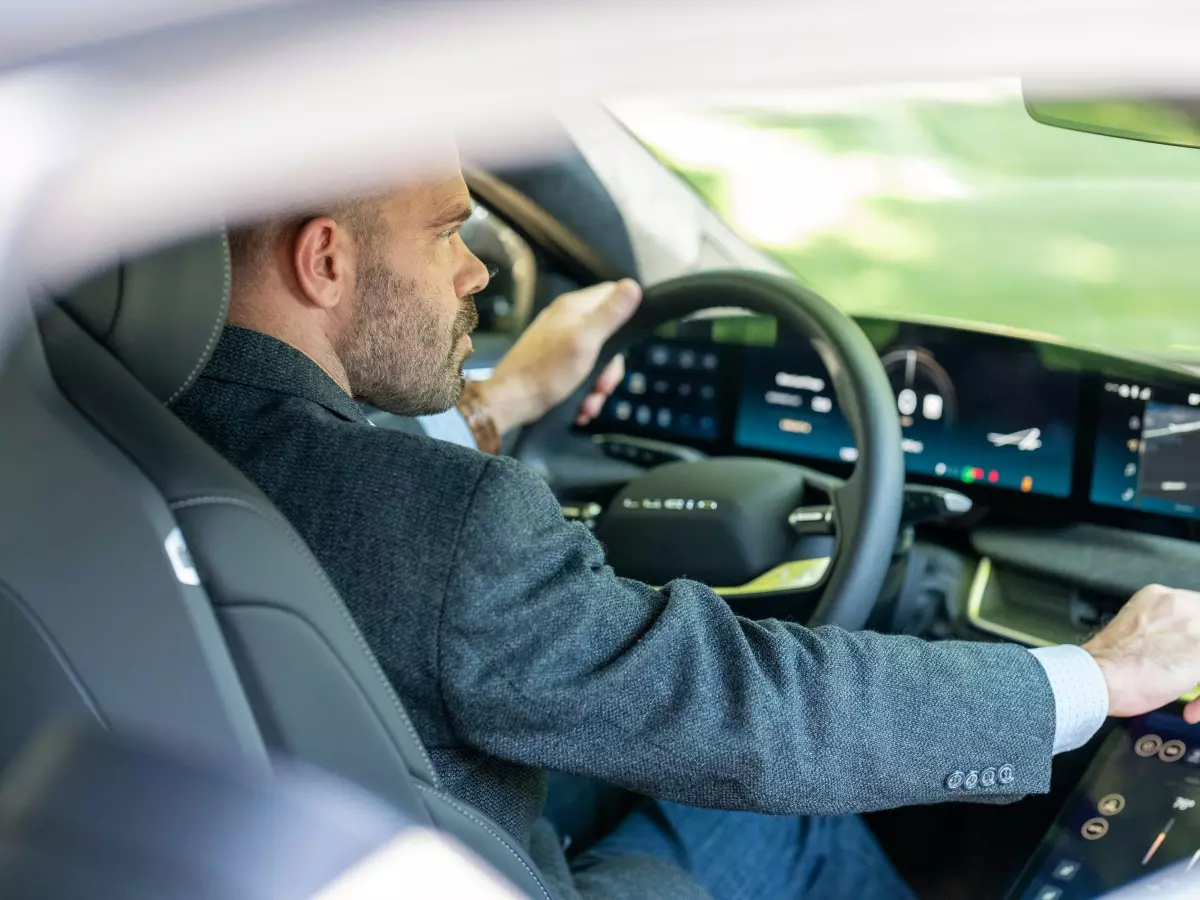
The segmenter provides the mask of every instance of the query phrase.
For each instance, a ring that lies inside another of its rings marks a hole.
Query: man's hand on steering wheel
[[[613,333],[633,315],[643,298],[640,286],[630,278],[615,282],[607,282],[559,296],[537,316],[495,368],[491,378],[478,386],[499,433],[533,422],[571,395],[595,367],[600,350]],[[575,422],[585,424],[598,415],[604,403],[624,378],[624,359],[617,355],[596,378],[591,390],[580,405]]]

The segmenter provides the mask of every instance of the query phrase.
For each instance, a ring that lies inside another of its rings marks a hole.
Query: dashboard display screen
[[[1019,491],[1063,497],[1070,495],[1080,389],[1079,373],[1048,367],[1034,344],[1019,339],[912,324],[898,324],[879,353],[890,381],[901,422],[908,472],[968,483],[979,482]],[[852,462],[858,457],[849,426],[840,409],[827,370],[817,352],[808,344],[790,348],[747,348],[734,440],[738,446],[807,457]]]
[[[1090,900],[1101,897],[1117,900],[1155,896],[1178,898],[1200,896],[1200,734],[1200,727],[1187,725],[1177,714],[1159,712],[1131,721],[1111,734],[1041,845],[1010,897],[1014,900]]]
[[[1200,519],[1200,393],[1173,390],[1125,381],[1108,380],[1103,385],[1091,491],[1092,503],[1139,509],[1148,512]]]
[[[596,424],[602,428],[636,432],[660,439],[680,438],[705,442],[717,440],[721,429],[721,405],[724,348],[709,343],[681,341],[663,338],[640,342],[626,352],[626,377],[603,408]]]

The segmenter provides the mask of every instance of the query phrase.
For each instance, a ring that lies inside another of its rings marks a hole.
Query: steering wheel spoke
[[[787,522],[796,533],[803,536],[820,535],[835,535],[835,511],[833,505],[800,506],[790,513]]]

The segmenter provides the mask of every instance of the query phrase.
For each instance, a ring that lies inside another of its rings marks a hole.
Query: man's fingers
[[[624,379],[625,367],[623,355],[616,355],[608,364],[596,379],[593,392],[607,396],[612,394]]]
[[[1183,713],[1183,717],[1188,724],[1194,725],[1200,722],[1200,697],[1189,702],[1185,707]]]
[[[642,299],[642,290],[636,281],[626,278],[613,285],[604,299],[596,308],[593,318],[595,325],[603,331],[605,339],[614,332],[630,318],[636,310]]]
[[[586,425],[598,416],[609,395],[601,393],[590,393],[582,402],[576,418],[576,424],[581,425]]]

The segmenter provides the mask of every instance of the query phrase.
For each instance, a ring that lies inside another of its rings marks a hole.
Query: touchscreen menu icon
[[[1161,760],[1165,762],[1175,762],[1184,756],[1186,749],[1186,745],[1181,740],[1171,740],[1164,743],[1158,755]]]
[[[1139,739],[1134,746],[1135,752],[1138,756],[1148,758],[1157,755],[1163,746],[1163,742],[1160,736],[1153,734],[1147,734]]]
[[[1055,868],[1052,874],[1052,878],[1062,881],[1071,881],[1081,868],[1081,863],[1073,860],[1062,860]]]

